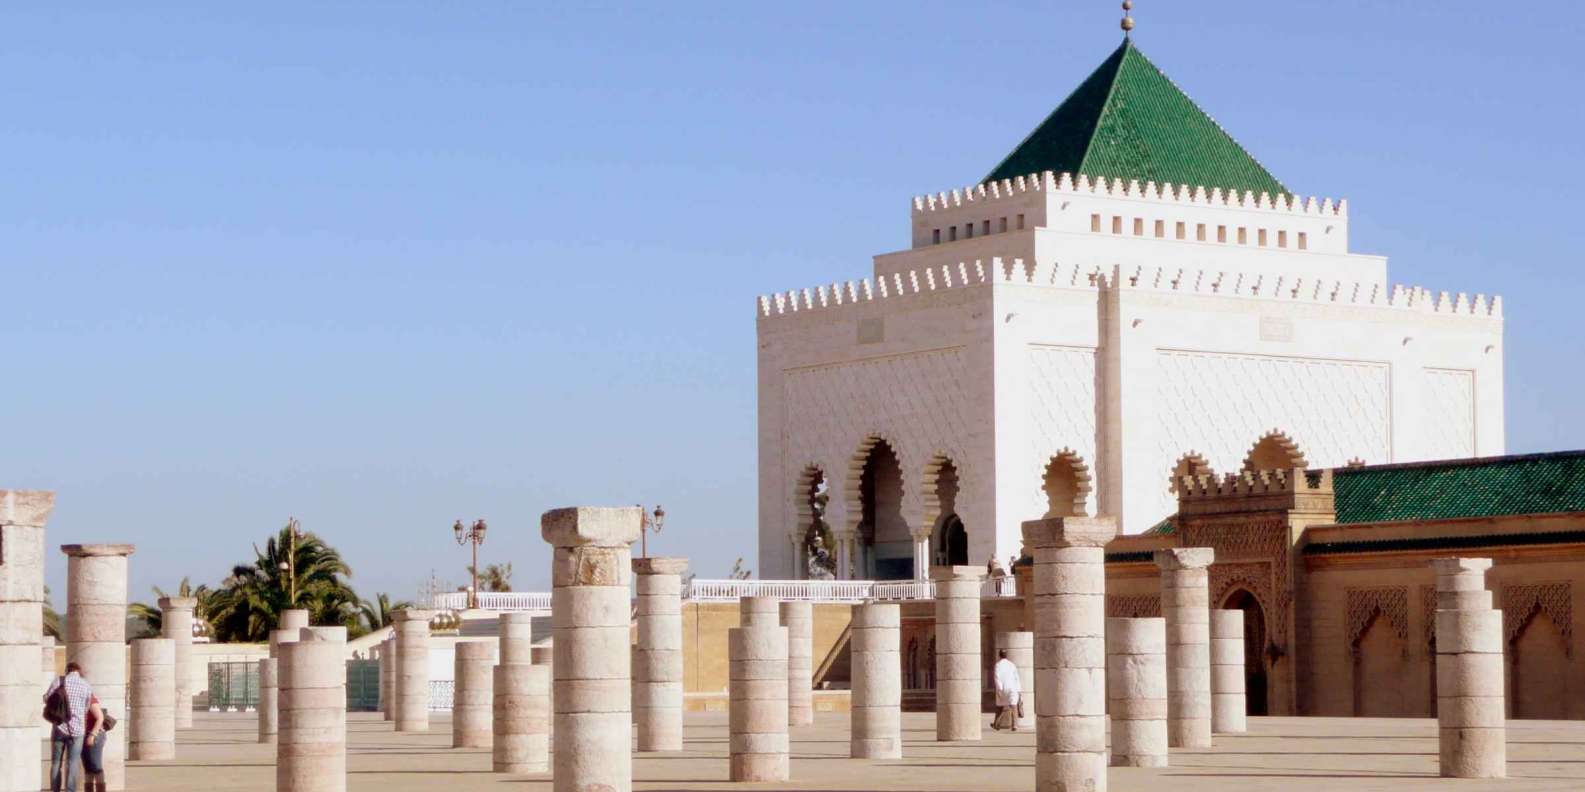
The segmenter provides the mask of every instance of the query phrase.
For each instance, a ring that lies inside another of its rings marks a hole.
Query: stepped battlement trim
[[[1425,313],[1501,319],[1502,297],[1431,291],[1422,287],[1397,285],[1388,290],[1377,284],[1289,275],[1256,274],[1184,268],[1135,266],[1091,267],[1055,264],[1031,265],[1023,259],[992,258],[923,269],[772,294],[756,298],[756,312],[762,317],[780,316],[991,283],[1026,284],[1056,288],[1083,289],[1121,288],[1203,295],[1387,308]]]
[[[918,196],[913,199],[913,213],[918,214],[959,208],[981,202],[998,200],[1034,192],[1052,192],[1081,195],[1086,194],[1117,198],[1129,198],[1179,204],[1258,210],[1317,216],[1348,217],[1347,201],[1282,194],[1259,193],[1148,181],[1096,178],[1092,180],[1088,175],[1046,172],[988,182],[950,191]]]
[[[1249,471],[1221,476],[1213,474],[1179,476],[1179,502],[1213,498],[1255,496],[1293,493],[1326,494],[1333,492],[1333,478],[1331,469],[1308,471],[1302,469]]]

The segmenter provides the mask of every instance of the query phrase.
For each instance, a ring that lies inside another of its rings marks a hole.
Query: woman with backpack
[[[84,746],[82,750],[82,762],[84,774],[84,792],[106,792],[106,784],[103,765],[103,753],[106,740],[106,732],[115,725],[115,720],[104,713],[97,696],[90,696],[85,723],[85,731]]]

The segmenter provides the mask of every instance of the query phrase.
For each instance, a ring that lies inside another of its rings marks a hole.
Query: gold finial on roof
[[[1121,28],[1124,32],[1125,38],[1129,37],[1130,32],[1135,28],[1135,22],[1129,13],[1133,6],[1132,0],[1123,0],[1122,5],[1125,14],[1120,24]]]

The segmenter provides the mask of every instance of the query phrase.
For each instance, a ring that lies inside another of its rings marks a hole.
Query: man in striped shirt
[[[43,698],[46,704],[52,695],[64,685],[66,692],[69,714],[67,720],[54,726],[51,735],[51,766],[50,775],[52,792],[76,792],[78,774],[85,733],[85,719],[93,689],[83,677],[79,663],[71,662],[66,665],[66,674],[52,681]]]

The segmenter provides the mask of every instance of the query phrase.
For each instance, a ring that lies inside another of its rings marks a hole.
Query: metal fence
[[[259,673],[257,660],[244,661],[210,661],[208,668],[208,698],[210,711],[246,711],[255,709],[259,700]]]
[[[860,602],[870,600],[894,601],[931,599],[934,595],[933,581],[811,580],[717,580],[695,578],[684,588],[683,599],[691,601],[734,601],[745,596],[762,596],[819,602]],[[551,595],[547,592],[480,592],[479,608],[495,611],[529,611],[549,613]],[[985,578],[981,595],[986,598],[1009,598],[1018,596],[1016,578],[1009,575]],[[433,595],[430,607],[441,610],[461,610],[467,607],[467,592],[450,592]]]

